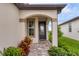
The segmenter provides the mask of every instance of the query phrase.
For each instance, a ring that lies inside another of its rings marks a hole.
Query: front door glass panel
[[[44,21],[40,21],[39,24],[39,39],[42,40],[46,39],[46,22]]]

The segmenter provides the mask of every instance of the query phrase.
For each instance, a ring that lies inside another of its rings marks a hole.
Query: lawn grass
[[[75,55],[79,55],[79,41],[66,37],[63,37],[59,38],[59,47],[63,48],[68,51],[75,54]]]

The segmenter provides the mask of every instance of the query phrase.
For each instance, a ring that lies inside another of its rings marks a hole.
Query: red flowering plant
[[[30,50],[30,46],[32,42],[32,39],[31,38],[26,36],[24,39],[25,40],[22,40],[18,46],[20,49],[21,47],[22,53],[22,55],[25,56],[29,54]]]

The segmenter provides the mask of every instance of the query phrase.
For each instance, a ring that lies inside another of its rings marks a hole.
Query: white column
[[[38,27],[38,17],[36,17],[35,20],[35,37],[36,39],[35,40],[37,44],[39,40],[38,34],[39,36]]]
[[[52,38],[53,36],[52,42],[52,46],[58,47],[58,36],[57,23],[57,19],[52,19],[52,35],[53,33]]]
[[[46,40],[48,40],[48,18],[46,21]]]
[[[28,32],[27,31],[27,18],[25,21],[25,33],[26,37]]]

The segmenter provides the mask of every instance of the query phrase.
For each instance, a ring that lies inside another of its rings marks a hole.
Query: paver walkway
[[[47,51],[51,45],[50,42],[46,41],[42,41],[38,43],[36,43],[31,45],[29,56],[48,56],[48,51]]]

